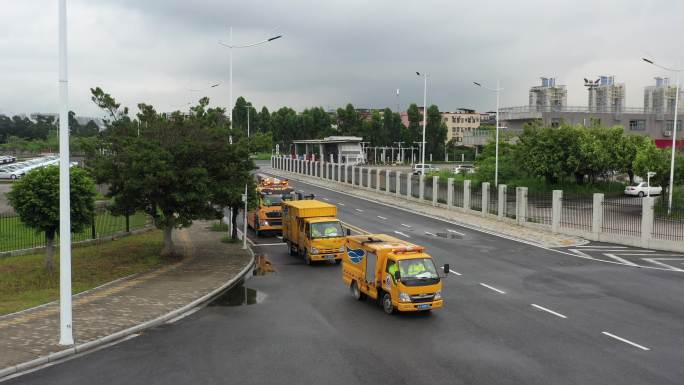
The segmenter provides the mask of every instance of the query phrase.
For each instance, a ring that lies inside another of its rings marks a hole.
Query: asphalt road
[[[640,269],[582,258],[479,232],[308,185],[296,183],[296,187],[339,206],[340,219],[368,231],[388,233],[426,246],[439,263],[450,263],[453,272],[444,284],[445,308],[429,314],[386,315],[373,303],[355,301],[341,282],[340,267],[330,264],[307,266],[298,258],[289,256],[278,238],[256,238],[257,248],[267,254],[279,272],[250,279],[245,286],[258,290],[260,302],[250,306],[205,308],[188,317],[112,347],[11,380],[9,384],[455,384],[682,384],[684,377],[684,272]]]

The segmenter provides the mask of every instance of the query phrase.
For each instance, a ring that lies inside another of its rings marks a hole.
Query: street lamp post
[[[500,127],[499,120],[500,98],[500,92],[504,89],[500,88],[499,80],[497,80],[497,88],[491,88],[484,86],[480,83],[476,82],[472,82],[477,86],[483,88],[496,93],[496,117],[495,140],[495,176],[494,181],[495,187],[498,187],[499,151],[499,133]]]
[[[681,68],[678,63],[678,68],[670,68],[662,66],[646,58],[642,58],[642,60],[657,67],[670,72],[674,72],[676,75],[676,90],[674,112],[674,117],[672,135],[671,163],[670,168],[670,174],[668,192],[668,215],[671,215],[672,205],[672,201],[674,186],[674,173],[676,149],[676,141],[678,121],[677,123],[678,115],[678,109],[680,86],[680,78]]]
[[[416,72],[417,76],[422,76],[424,79],[424,92],[423,115],[423,126],[422,135],[421,158],[421,162],[424,166],[425,162],[425,148],[426,140],[425,136],[426,132],[427,107],[427,77],[430,75],[426,73],[421,74],[420,72]]]
[[[60,247],[60,345],[73,345],[72,310],[71,263],[71,238],[70,209],[70,179],[68,97],[67,45],[67,23],[66,0],[59,0],[59,97],[60,101],[59,122],[59,181]]]
[[[229,48],[229,74],[229,99],[230,97],[229,106],[229,117],[232,126],[233,93],[233,48],[246,48],[253,47],[259,45],[278,39],[282,37],[282,35],[277,35],[264,40],[248,44],[240,45],[233,45],[232,27],[230,27],[229,32],[229,43],[218,42],[222,45]]]
[[[247,104],[245,107],[247,110],[247,138],[251,137],[250,136],[250,111],[252,107],[252,105],[251,104]]]

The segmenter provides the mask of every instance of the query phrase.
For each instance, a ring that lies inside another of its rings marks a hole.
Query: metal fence
[[[419,176],[412,176],[411,181],[412,185],[411,186],[411,196],[415,198],[419,198],[419,186],[420,182],[419,180]]]
[[[506,199],[504,206],[504,210],[505,216],[509,218],[516,219],[517,215],[516,210],[516,188],[507,187],[505,195]]]
[[[593,198],[590,196],[564,193],[561,200],[562,209],[561,211],[560,226],[567,228],[590,232],[592,227]]]
[[[642,199],[638,197],[615,197],[604,200],[602,205],[603,217],[602,232],[639,237],[641,234]]]
[[[481,211],[482,209],[482,186],[473,184],[471,186],[470,209],[476,211]]]
[[[36,231],[24,225],[16,214],[0,214],[0,252],[5,252],[45,246],[45,233]],[[77,242],[104,237],[127,231],[126,224],[126,218],[123,216],[114,216],[105,208],[100,208],[97,211],[93,222],[82,231],[78,233],[72,233],[72,241]],[[147,223],[147,215],[143,213],[137,213],[129,217],[129,226],[128,231],[143,228]]]
[[[684,242],[684,205],[678,205],[676,201],[673,202],[672,209],[668,215],[668,205],[667,198],[660,197],[655,200],[654,215],[653,232],[652,234],[654,239],[658,239],[674,241],[680,241]]]
[[[528,191],[527,221],[542,224],[551,225],[552,221],[552,192],[538,192]]]
[[[406,196],[407,194],[407,187],[408,179],[409,175],[408,175],[404,173],[400,174],[400,186],[399,184],[400,190],[400,195],[402,196]]]
[[[492,184],[490,184],[489,187],[489,197],[487,211],[489,214],[498,215],[498,188]]]
[[[438,183],[437,187],[438,187],[437,197],[437,201],[440,203],[446,204],[448,196],[447,185],[442,183]]]
[[[428,201],[432,201],[433,193],[433,181],[431,177],[425,177],[424,180],[424,199]]]
[[[452,205],[456,207],[460,207],[463,208],[464,204],[464,189],[463,182],[458,181],[454,181],[453,190],[454,188],[453,195],[453,200]]]

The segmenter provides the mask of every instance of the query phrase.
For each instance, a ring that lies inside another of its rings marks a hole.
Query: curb
[[[248,247],[248,251],[251,257],[250,261],[239,273],[224,284],[201,297],[181,307],[159,317],[95,340],[87,342],[22,363],[12,366],[6,368],[0,369],[0,382],[4,381],[10,376],[17,375],[29,370],[34,369],[49,363],[53,363],[75,355],[81,354],[94,349],[121,339],[144,330],[160,325],[172,319],[179,317],[193,309],[204,305],[227,290],[233,287],[235,284],[248,278],[248,273],[253,269],[255,262],[255,257],[252,249]]]

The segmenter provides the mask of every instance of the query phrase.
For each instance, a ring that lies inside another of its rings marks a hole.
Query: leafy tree
[[[502,140],[499,144],[499,174],[498,179],[499,183],[503,183],[525,175],[518,165],[515,159],[515,146]],[[478,177],[481,181],[489,181],[493,186],[496,167],[496,154],[495,141],[489,141],[484,147],[475,163]]]
[[[617,169],[628,174],[630,184],[634,182],[634,163],[639,149],[647,146],[651,139],[645,136],[639,135],[623,135],[617,143],[616,148],[617,148],[616,159]]]
[[[438,107],[435,105],[431,105],[427,111],[426,138],[426,160],[429,159],[430,153],[436,161],[444,158],[445,147],[447,134],[447,129],[446,125],[443,121]]]
[[[272,113],[271,118],[271,123],[273,136],[280,145],[282,153],[289,153],[288,149],[293,140],[297,138],[297,113],[292,109],[288,107],[283,107]]]
[[[54,271],[54,242],[56,233],[59,228],[59,168],[55,166],[48,166],[33,171],[14,183],[11,191],[7,194],[10,203],[25,225],[45,234],[46,246],[44,261],[45,269],[49,272]],[[92,221],[94,213],[95,186],[85,170],[78,168],[71,168],[70,173],[71,227],[72,232],[79,232]]]
[[[360,116],[351,103],[349,103],[344,109],[340,108],[337,111],[337,117],[338,133],[341,135],[350,135],[357,136],[361,134],[362,126],[362,121]]]
[[[412,146],[416,144],[413,142],[420,142],[422,139],[422,114],[415,103],[412,103],[409,107],[407,111],[408,118],[409,122],[408,128],[404,132],[403,141],[407,143],[405,145]]]
[[[257,121],[259,117],[255,108],[241,96],[237,98],[233,111],[232,119],[233,117],[232,127],[240,131],[241,133],[246,135],[248,126],[247,120],[249,116],[249,122],[250,134],[259,131],[259,125]],[[249,115],[247,114],[249,109]]]
[[[207,107],[209,102],[208,98],[203,98],[185,114],[177,111],[170,114],[158,113],[151,105],[139,104],[138,122],[129,121],[127,114],[123,114],[115,100],[106,94],[94,95],[96,103],[120,118],[112,123],[107,129],[102,144],[103,149],[96,154],[98,181],[110,183],[109,195],[117,203],[126,201],[126,209],[144,210],[153,218],[155,225],[164,231],[164,247],[161,254],[167,256],[173,252],[172,233],[174,229],[190,226],[194,220],[220,217],[222,208],[230,205],[235,211],[239,207],[236,201],[237,194],[251,179],[250,171],[255,167],[249,156],[249,146],[244,136],[234,135],[235,145],[229,142],[231,130],[223,109]],[[135,132],[141,128],[139,137]]]
[[[634,162],[633,167],[635,174],[640,176],[645,179],[647,178],[647,172],[656,172],[656,176],[650,180],[665,186],[669,184],[670,155],[670,151],[658,148],[651,140],[646,144],[638,149]]]
[[[271,122],[271,115],[267,107],[264,105],[258,115],[257,122],[258,120],[258,131],[262,133],[269,133],[272,131]]]

